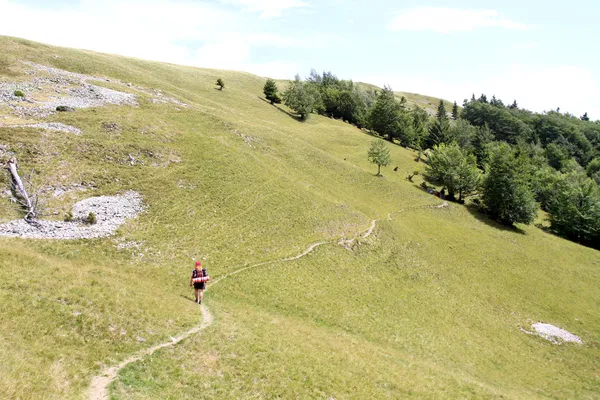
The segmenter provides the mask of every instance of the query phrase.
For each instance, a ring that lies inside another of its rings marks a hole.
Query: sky
[[[45,0],[0,0],[0,35],[14,36],[50,44],[201,67],[238,70],[274,78],[291,78],[295,75],[308,76],[312,67],[320,72],[331,71],[340,78],[391,86],[394,90],[431,95],[460,103],[473,94],[493,95],[507,103],[517,100],[520,107],[539,112],[558,109],[579,116],[587,112],[592,119],[600,119],[600,54],[596,49],[594,37],[600,38],[600,25],[595,20],[600,13],[600,1],[508,0],[500,1],[470,0],[440,1],[324,0]]]

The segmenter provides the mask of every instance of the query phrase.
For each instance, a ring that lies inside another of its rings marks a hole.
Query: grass
[[[448,209],[415,208],[386,220],[388,213],[415,206],[436,204],[436,199],[403,178],[413,170],[415,153],[390,145],[392,163],[379,179],[365,158],[371,137],[342,122],[316,116],[301,124],[282,106],[272,106],[261,99],[264,80],[249,74],[184,67],[75,50],[56,48],[10,38],[0,38],[0,74],[10,79],[23,79],[22,59],[112,79],[108,86],[119,89],[116,79],[160,90],[189,104],[188,108],[152,103],[146,94],[140,96],[140,107],[106,107],[57,114],[51,119],[83,129],[81,136],[24,128],[17,130],[0,127],[0,142],[15,152],[24,169],[36,168],[38,182],[54,184],[93,183],[94,190],[47,198],[47,210],[61,220],[74,202],[91,195],[112,194],[131,189],[142,193],[148,210],[121,228],[115,238],[70,242],[0,239],[0,322],[0,391],[10,398],[83,398],[92,376],[136,351],[164,341],[200,322],[188,285],[193,259],[202,259],[214,280],[253,263],[296,255],[313,242],[354,236],[368,228],[372,219],[380,218],[373,235],[352,252],[334,244],[323,245],[301,260],[266,265],[229,277],[210,289],[204,298],[217,320],[200,334],[123,369],[111,388],[113,398],[402,398],[594,398],[600,390],[599,368],[600,318],[595,311],[600,300],[600,253],[557,238],[531,225],[507,230],[466,207],[455,205]],[[557,346],[519,331],[533,321],[551,322],[580,336],[586,344]],[[9,207],[0,207],[0,221],[17,217],[16,212]],[[118,249],[119,242],[141,242],[140,248]],[[218,76],[228,84],[222,92],[213,87]],[[103,123],[117,123],[121,129],[107,132]],[[129,165],[130,153],[139,163]]]

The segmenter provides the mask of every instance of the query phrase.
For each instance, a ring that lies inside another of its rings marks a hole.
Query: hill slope
[[[366,152],[372,137],[342,122],[315,116],[300,124],[285,107],[273,107],[261,98],[264,79],[248,74],[192,68],[47,46],[6,37],[0,39],[0,80],[25,88],[25,98],[43,101],[70,92],[70,86],[57,92],[53,82],[37,87],[26,83],[46,75],[23,60],[103,79],[87,81],[97,86],[135,95],[137,104],[96,106],[48,115],[44,120],[74,126],[83,132],[79,135],[33,127],[0,127],[0,146],[18,157],[23,170],[36,169],[36,181],[52,187],[46,196],[49,218],[60,219],[75,201],[94,196],[136,190],[145,199],[146,211],[121,227],[114,238],[68,241],[0,238],[0,391],[10,398],[85,398],[93,376],[139,352],[199,325],[202,310],[190,300],[189,279],[193,259],[202,259],[214,280],[227,277],[208,290],[205,303],[216,319],[201,332],[122,369],[110,389],[115,398],[399,398],[411,396],[429,398],[593,398],[599,393],[600,253],[525,226],[509,231],[465,207],[431,208],[440,202],[403,178],[415,166],[413,152],[390,146],[395,172],[388,166],[382,179],[374,177],[375,168],[367,163]],[[581,336],[584,345],[556,345],[521,331],[537,320],[552,323]],[[42,119],[8,107],[0,104],[3,124],[36,123]],[[7,198],[2,198],[0,222],[19,217]],[[301,258],[283,261],[320,242],[326,242]],[[217,76],[226,80],[225,91],[214,89]],[[54,197],[51,191],[61,187],[76,189]],[[356,238],[352,245],[337,243]]]

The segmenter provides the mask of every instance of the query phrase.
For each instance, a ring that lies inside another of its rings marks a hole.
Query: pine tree
[[[456,100],[453,105],[452,114],[452,119],[454,120],[458,120],[458,106],[456,102]]]
[[[393,141],[394,137],[398,136],[399,128],[401,117],[402,105],[397,101],[391,88],[386,85],[383,90],[379,95],[375,103],[371,109],[368,118],[370,127],[381,135],[386,136],[389,141]]]
[[[518,105],[516,100],[514,100],[512,104],[508,107],[511,109],[518,109]]]
[[[381,176],[380,170],[382,166],[387,166],[391,161],[390,153],[385,142],[379,139],[375,139],[371,144],[371,146],[368,152],[368,160],[372,163],[378,165],[378,171],[376,176]]]
[[[264,86],[263,91],[267,100],[268,100],[273,104],[277,103],[277,104],[281,103],[281,99],[278,94],[278,89],[275,81],[271,79],[267,79],[267,80]]]
[[[447,119],[447,116],[445,106],[443,100],[440,100],[440,102],[437,109],[436,118],[439,120],[443,119]]]
[[[588,113],[586,111],[582,117],[581,115],[580,119],[583,121],[588,121],[591,119],[588,117]]]

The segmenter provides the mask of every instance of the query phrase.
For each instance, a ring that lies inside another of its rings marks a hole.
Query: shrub
[[[84,222],[90,225],[96,224],[97,223],[97,219],[95,213],[92,212],[91,211],[85,219]]]
[[[17,90],[15,91],[14,92],[14,96],[21,97],[25,97],[25,95],[21,90]]]
[[[74,216],[73,216],[72,212],[68,212],[65,214],[64,221],[67,222],[72,222],[74,220]]]
[[[74,108],[67,106],[57,106],[56,109],[56,111],[61,112],[74,112],[75,110]]]
[[[216,84],[218,87],[219,85],[219,90],[223,90],[223,89],[225,86],[224,81],[220,78],[218,78]]]

